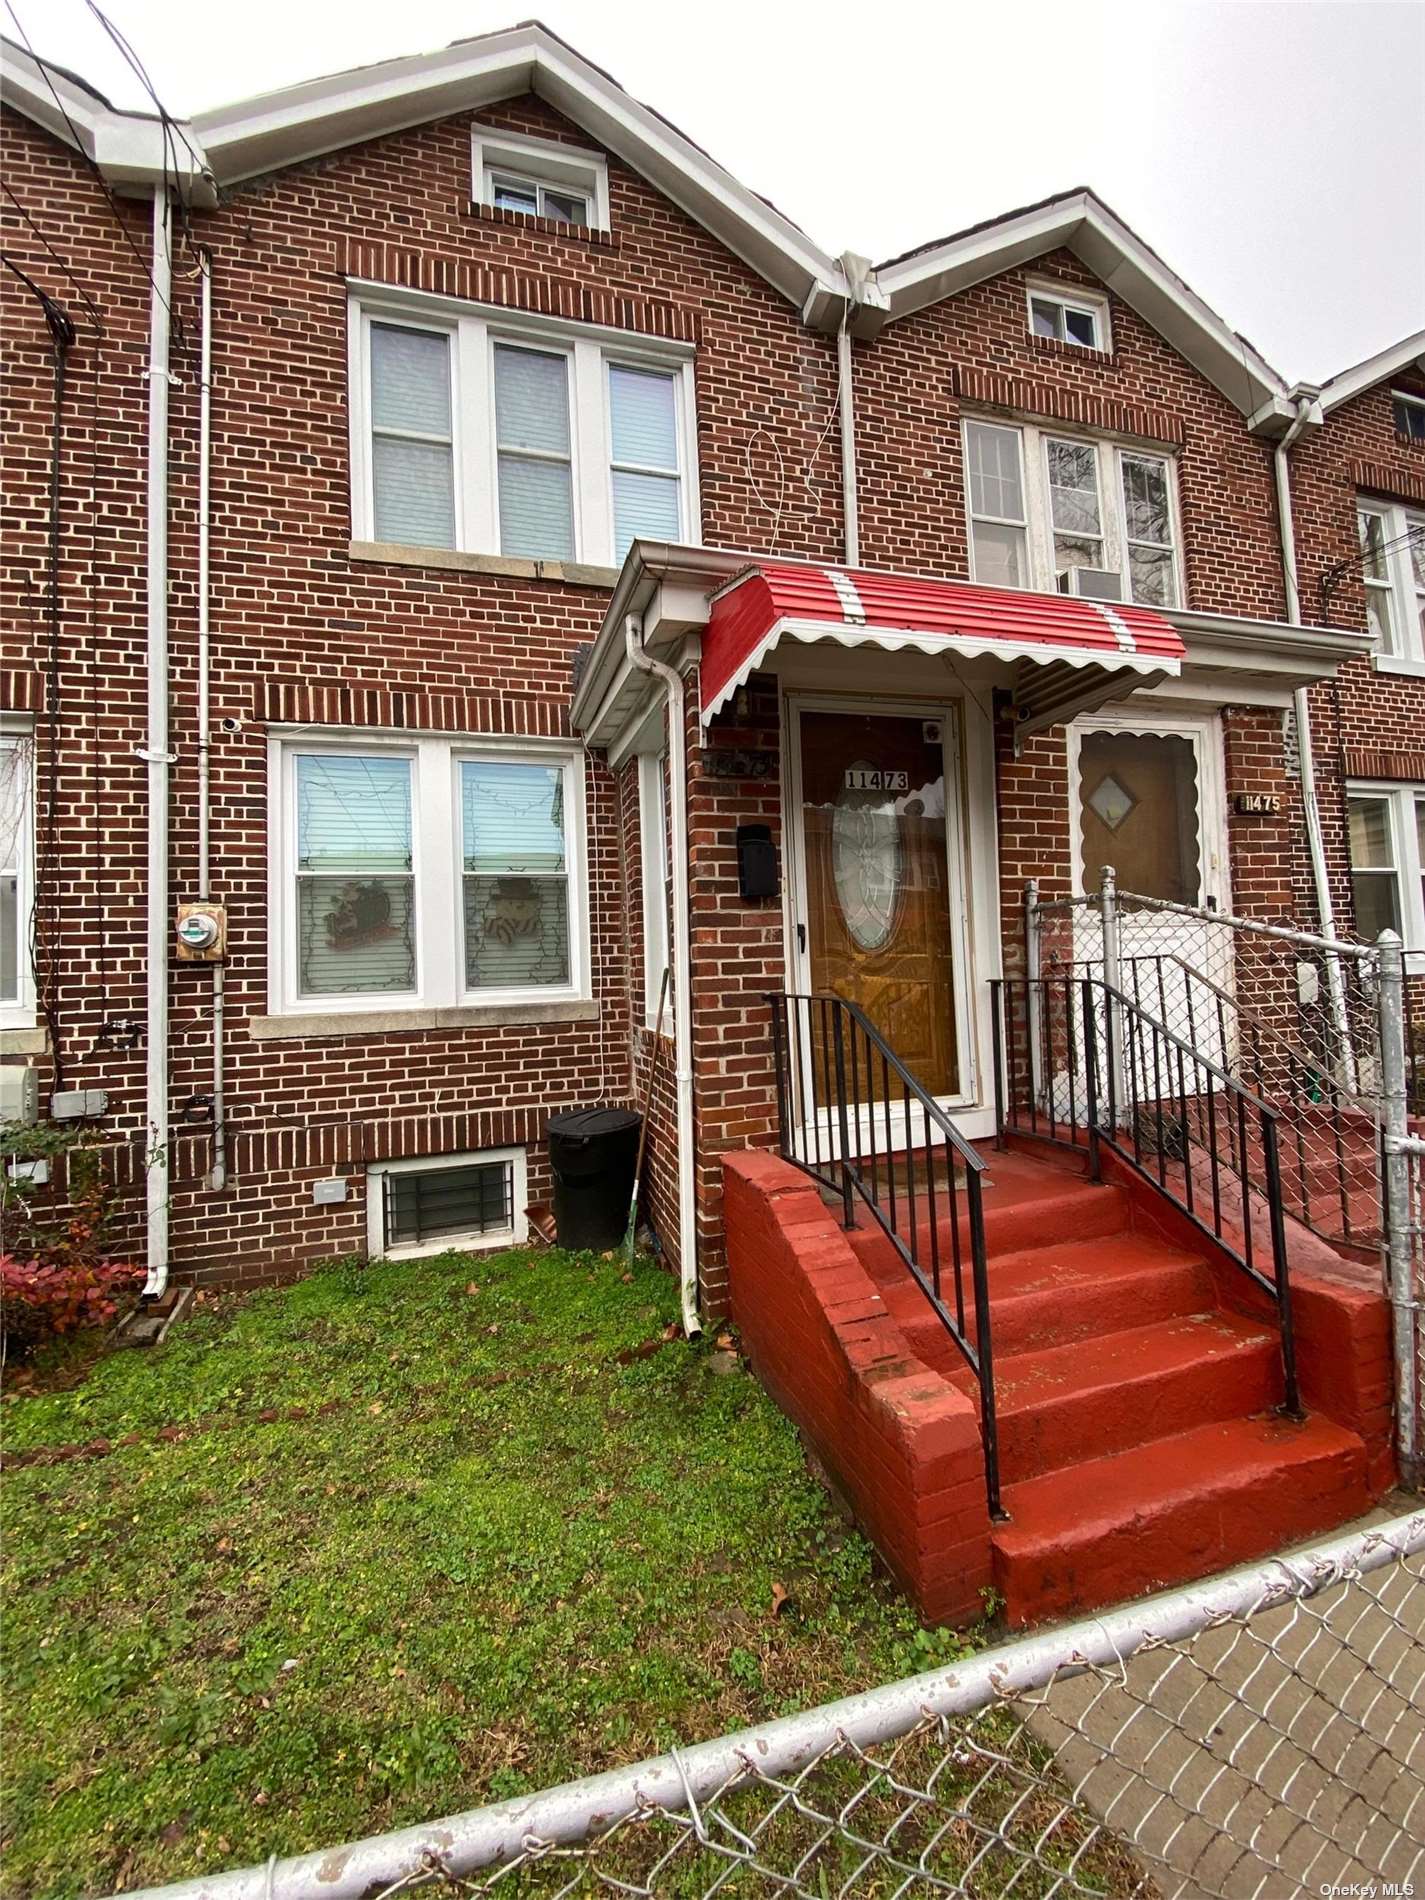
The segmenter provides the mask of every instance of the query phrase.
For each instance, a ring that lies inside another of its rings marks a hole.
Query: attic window
[[[600,153],[560,143],[476,127],[472,143],[472,196],[477,204],[544,217],[582,229],[609,229],[607,163]]]
[[[1108,347],[1107,305],[1103,300],[1086,296],[1067,297],[1054,290],[1031,284],[1028,293],[1029,328],[1034,335],[1093,350],[1106,351]]]
[[[1392,408],[1395,432],[1400,436],[1412,441],[1425,442],[1425,398],[1411,395],[1401,391],[1392,391]]]

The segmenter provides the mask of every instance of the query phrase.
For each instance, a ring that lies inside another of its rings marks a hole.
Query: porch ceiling
[[[1061,722],[1129,689],[1121,675],[1132,674],[1135,687],[1153,685],[1180,673],[1183,640],[1165,617],[1142,607],[878,572],[799,564],[759,563],[750,565],[714,595],[702,647],[702,718],[706,723],[780,644],[787,640],[1000,659],[1013,665],[1018,729],[1025,732]]]

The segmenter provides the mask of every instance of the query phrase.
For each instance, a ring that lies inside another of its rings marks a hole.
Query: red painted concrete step
[[[1271,1414],[1210,1423],[1007,1487],[1004,1500],[1011,1520],[991,1528],[994,1585],[1004,1598],[1012,1626],[1109,1604],[1150,1590],[1188,1581],[1271,1552],[1286,1542],[1334,1527],[1369,1507],[1365,1449],[1358,1436],[1317,1416],[1298,1424]]]

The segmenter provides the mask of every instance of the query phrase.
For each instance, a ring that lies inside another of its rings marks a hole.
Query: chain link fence
[[[1380,1137],[1382,1078],[1379,991],[1374,946],[1345,939],[1330,944],[1309,934],[1114,890],[1110,902],[1120,986],[1130,999],[1281,1112],[1282,1193],[1289,1212],[1325,1237],[1367,1251],[1379,1247],[1382,1231]],[[1051,979],[1059,973],[1105,975],[1104,897],[1028,903],[1031,973]]]
[[[372,1900],[425,1888],[473,1896],[637,1895],[659,1900],[711,1900],[712,1895],[783,1895],[805,1900],[954,1895],[976,1900],[1082,1895],[1281,1900],[1297,1895],[1425,1890],[1425,1515],[1419,1511],[1317,1547],[1037,1637],[829,1706],[578,1783],[398,1833],[163,1890],[169,1900]]]

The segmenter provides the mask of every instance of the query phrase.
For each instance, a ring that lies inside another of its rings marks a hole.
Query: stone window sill
[[[503,578],[561,582],[572,585],[612,590],[618,579],[619,569],[584,563],[530,560],[400,544],[352,541],[347,546],[352,561],[497,576]]]
[[[432,1009],[374,1010],[350,1013],[255,1015],[248,1019],[248,1032],[254,1040],[357,1038],[450,1029],[566,1024],[597,1021],[601,1010],[597,1001],[581,999],[545,1003],[529,1002]]]
[[[46,1029],[42,1026],[0,1029],[0,1056],[44,1055],[48,1050],[48,1038]]]
[[[1377,654],[1372,656],[1371,664],[1374,671],[1383,674],[1419,678],[1425,678],[1425,661],[1409,657]]]

